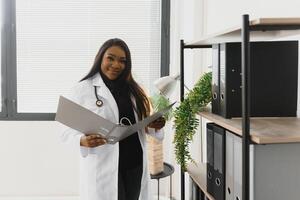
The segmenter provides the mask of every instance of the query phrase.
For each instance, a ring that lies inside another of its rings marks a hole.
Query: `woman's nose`
[[[113,61],[111,66],[114,68],[121,68],[121,64],[122,65],[119,61]]]

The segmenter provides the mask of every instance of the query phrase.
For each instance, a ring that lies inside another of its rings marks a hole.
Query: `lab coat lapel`
[[[117,104],[113,96],[110,91],[105,84],[102,79],[99,73],[97,73],[93,78],[92,83],[93,81],[93,86],[97,86],[97,93],[99,97],[103,97],[107,102],[112,110],[114,114],[116,122],[117,124],[119,121],[119,113]],[[104,104],[103,106],[105,106]]]

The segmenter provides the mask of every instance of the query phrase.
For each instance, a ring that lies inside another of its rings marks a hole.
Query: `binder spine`
[[[207,192],[213,196],[214,196],[214,154],[213,149],[214,149],[213,130],[214,123],[207,123]]]
[[[212,113],[220,115],[220,81],[219,77],[220,73],[219,60],[220,60],[219,51],[219,44],[216,44],[212,45],[212,59],[213,57],[212,64]]]
[[[220,104],[220,115],[226,118],[237,117],[241,115],[241,57],[241,47],[240,43],[224,43],[220,45]]]
[[[226,181],[225,186],[226,200],[234,200],[234,138],[233,134],[227,131],[226,132],[226,170],[225,177]]]
[[[242,173],[242,138],[238,137],[239,136],[234,136],[234,142],[233,140],[234,150],[233,160],[234,164],[234,199],[237,200],[242,200],[242,179],[241,181]]]
[[[227,107],[226,102],[227,98],[226,91],[226,44],[220,44],[220,54],[219,52],[220,58],[220,64],[219,62],[220,72],[219,78],[220,86],[220,115],[226,118],[227,118],[228,113],[227,112]]]
[[[214,198],[217,200],[224,200],[225,198],[225,131],[222,127],[216,125],[215,124],[213,129],[214,131]]]
[[[225,129],[213,123],[207,123],[207,179],[207,191],[213,196],[215,200],[224,200],[225,198],[225,142],[226,144],[225,137]]]
[[[242,173],[242,138],[228,131],[226,131],[226,159],[225,186],[226,200],[242,200],[242,179],[241,181]]]

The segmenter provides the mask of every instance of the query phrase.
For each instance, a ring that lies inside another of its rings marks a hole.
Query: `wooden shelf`
[[[236,26],[220,32],[206,36],[194,41],[188,42],[187,45],[204,45],[220,43],[229,42],[242,42],[241,31],[241,26]],[[296,35],[300,34],[300,30],[269,30],[267,31],[255,31],[251,32],[250,37],[251,41],[264,41],[273,40],[277,38],[288,37],[286,36]],[[300,26],[300,18],[260,18],[250,21],[250,26],[254,28],[254,27],[269,26],[269,25],[276,26]]]
[[[292,117],[277,117],[271,118],[250,118],[250,133],[251,139],[254,143],[261,144],[284,143],[289,143],[300,142],[300,118]],[[242,119],[240,118],[226,119],[218,115],[213,114],[209,112],[200,112],[199,114],[203,117],[213,122],[238,135],[242,136]]]
[[[199,187],[201,190],[209,200],[214,200],[214,198],[207,192],[206,175],[206,163],[195,163],[197,164],[189,163],[187,167],[187,171],[189,175]]]

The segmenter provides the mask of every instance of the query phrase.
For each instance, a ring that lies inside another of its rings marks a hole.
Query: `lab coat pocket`
[[[84,196],[88,197],[88,199],[95,199],[93,198],[96,194],[96,186],[97,162],[97,155],[95,154],[89,154],[85,157],[82,157],[81,160],[81,167],[80,172],[81,180],[80,182],[82,191],[81,191]]]

